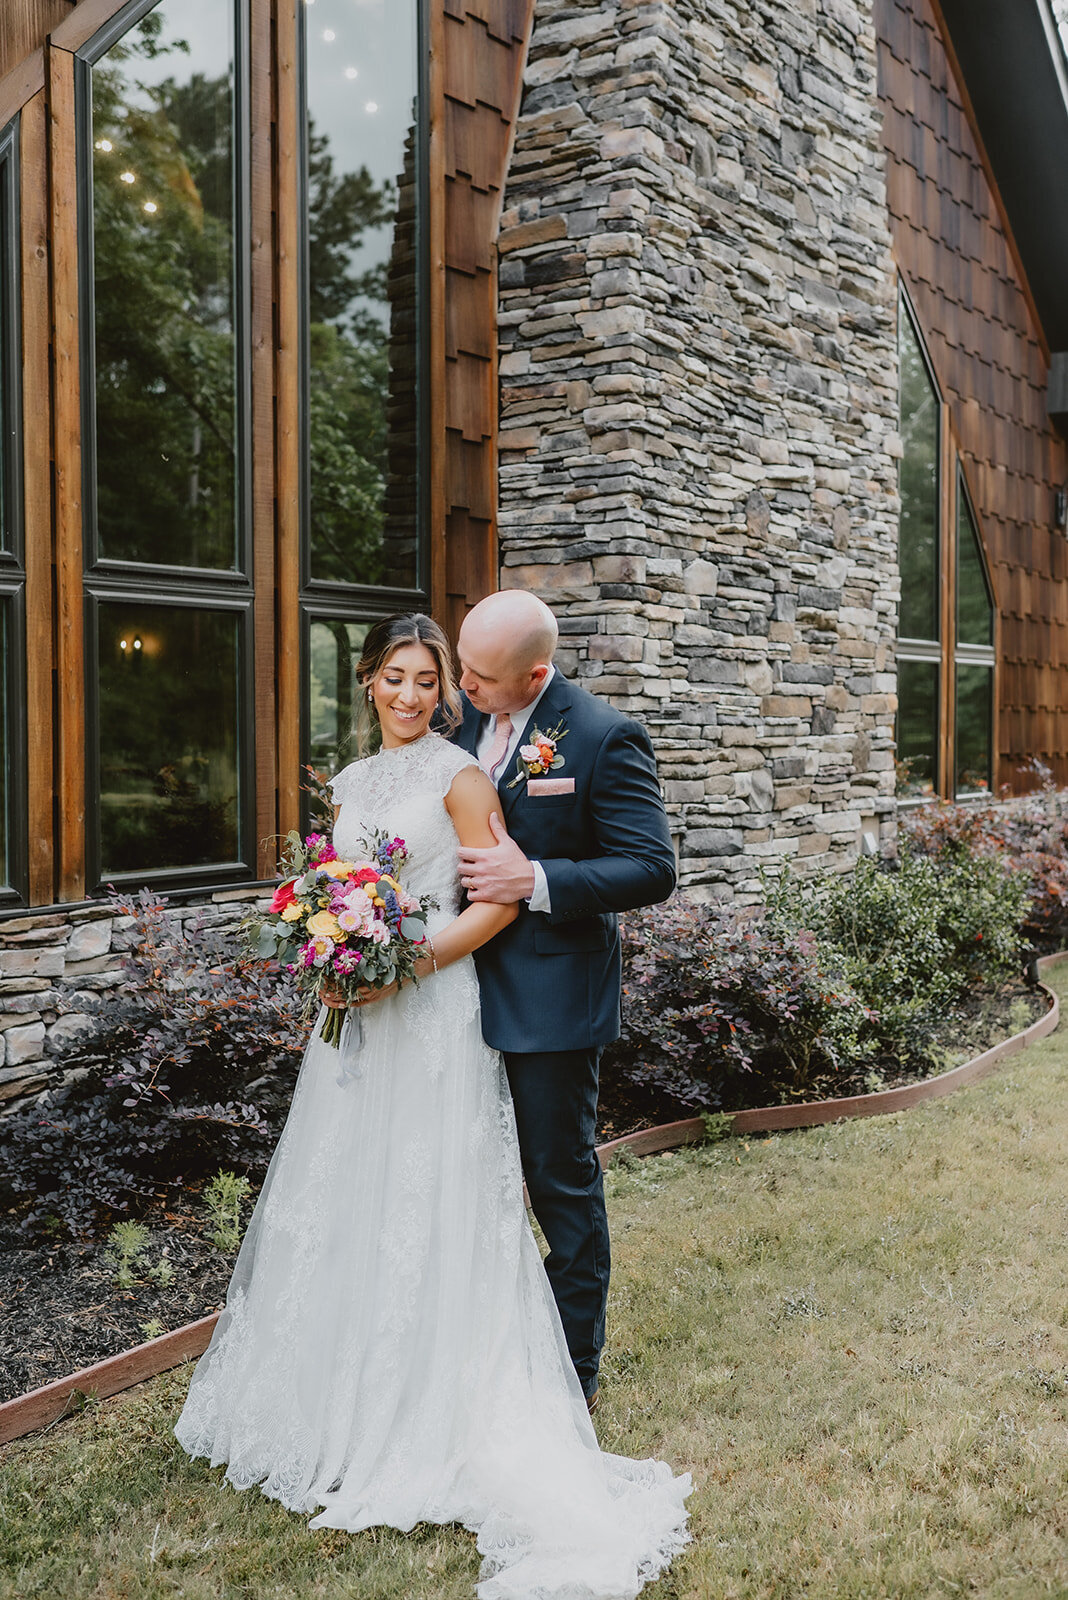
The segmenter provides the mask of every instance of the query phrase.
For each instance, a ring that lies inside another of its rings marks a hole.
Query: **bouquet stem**
[[[320,1032],[321,1040],[335,1049],[339,1048],[346,1015],[346,1009],[342,1007],[336,1008],[327,1006]]]

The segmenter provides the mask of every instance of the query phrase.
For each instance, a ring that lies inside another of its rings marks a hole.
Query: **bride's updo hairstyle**
[[[380,736],[377,717],[368,695],[369,686],[399,649],[412,644],[423,644],[435,659],[439,682],[439,707],[436,724],[443,732],[450,733],[462,722],[462,706],[456,682],[449,643],[442,629],[433,619],[423,613],[402,613],[382,619],[369,629],[356,670],[357,679],[361,687],[355,717],[355,742],[358,753],[363,756],[378,746]]]

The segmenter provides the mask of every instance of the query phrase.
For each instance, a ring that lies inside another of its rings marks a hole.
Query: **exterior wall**
[[[758,866],[795,859],[800,870],[848,865],[868,830],[892,842],[897,477],[895,308],[870,0],[763,0],[742,9],[722,0],[656,0],[642,4],[537,0],[525,93],[502,218],[499,315],[501,344],[500,527],[503,584],[531,584],[556,607],[565,637],[563,669],[643,718],[653,735],[680,849],[682,881],[704,897],[756,894]]]
[[[1025,765],[1031,756],[1042,756],[1060,783],[1068,782],[1068,543],[1053,525],[1054,492],[1068,480],[1068,448],[1046,417],[1049,362],[981,151],[929,0],[877,0],[879,87],[888,160],[887,188],[894,252],[912,299],[938,379],[949,407],[991,566],[1000,618],[998,782],[1019,790],[1034,782]]]

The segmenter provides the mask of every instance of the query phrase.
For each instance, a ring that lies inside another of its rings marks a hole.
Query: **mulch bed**
[[[204,1207],[192,1196],[163,1211],[143,1217],[150,1239],[136,1272],[138,1280],[131,1288],[119,1288],[105,1238],[85,1244],[58,1240],[46,1246],[29,1244],[9,1226],[0,1230],[0,1401],[8,1400],[146,1341],[145,1324],[157,1321],[169,1332],[220,1308],[233,1267],[233,1255],[223,1255],[210,1241],[211,1226]],[[166,1251],[174,1276],[164,1288],[144,1270],[155,1266]]]
[[[168,1332],[221,1308],[233,1265],[233,1254],[223,1254],[210,1240],[213,1225],[197,1195],[189,1193],[142,1217],[150,1237],[133,1285],[119,1288],[105,1237],[88,1243],[61,1240],[29,1244],[7,1218],[0,1225],[0,1401],[8,1400],[145,1341],[151,1334],[144,1325],[157,1321]],[[946,1055],[932,1069],[939,1072],[970,1058],[1011,1033],[1018,1032],[1046,1012],[1046,997],[1022,981],[963,1003],[949,1020],[940,1044]],[[695,1114],[694,1106],[670,1103],[607,1068],[603,1077],[598,1139],[602,1143],[634,1131]],[[844,1096],[916,1080],[916,1074],[902,1073],[895,1065],[877,1063],[822,1084],[805,1098]],[[163,1287],[147,1272],[166,1253],[174,1272],[170,1283]],[[760,1079],[754,1079],[747,1104],[762,1104]],[[252,1195],[244,1212],[245,1221],[252,1210]],[[872,1070],[879,1072],[881,1083],[873,1083]]]

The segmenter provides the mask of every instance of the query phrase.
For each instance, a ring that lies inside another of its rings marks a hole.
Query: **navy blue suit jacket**
[[[539,860],[545,871],[552,911],[532,912],[521,902],[517,920],[474,954],[480,982],[483,1035],[492,1048],[513,1052],[561,1051],[607,1044],[619,1035],[621,967],[617,912],[665,900],[676,883],[675,858],[650,742],[646,730],[601,699],[566,681],[557,671],[523,736],[526,743],[535,725],[544,735],[563,725],[558,751],[565,764],[550,776],[574,780],[574,793],[539,795],[529,790],[526,776],[512,786],[520,766],[516,757],[497,779],[502,815],[511,836],[529,858]],[[466,701],[464,722],[453,738],[473,755],[486,719]]]

